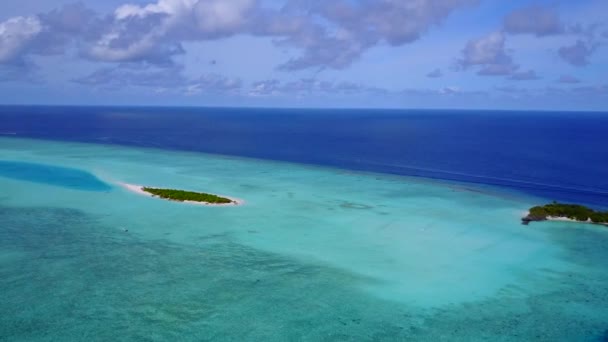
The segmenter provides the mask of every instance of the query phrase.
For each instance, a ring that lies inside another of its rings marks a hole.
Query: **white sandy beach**
[[[575,222],[581,222],[583,223],[592,221],[589,219],[586,221],[580,221],[566,217],[552,216],[548,216],[547,219],[549,221],[556,221]]]
[[[586,221],[582,221],[566,217],[552,216],[547,216],[546,220],[549,221],[571,222],[574,223],[587,223],[608,226],[608,224],[602,223],[597,223],[593,222],[589,217]],[[526,211],[523,217],[526,217],[530,215],[530,211]]]

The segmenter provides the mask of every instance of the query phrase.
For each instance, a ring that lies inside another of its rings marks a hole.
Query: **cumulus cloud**
[[[441,70],[439,69],[435,69],[427,74],[426,76],[430,78],[439,78],[443,77],[443,74]]]
[[[302,54],[289,60],[280,67],[284,70],[296,70],[314,67],[345,68],[354,62],[368,49],[383,42],[392,45],[400,45],[412,42],[457,9],[476,2],[476,0],[434,0],[402,1],[390,0],[368,1],[289,1],[280,11],[263,8],[260,3],[253,0],[159,0],[146,6],[126,5],[117,8],[108,30],[91,47],[90,56],[97,59],[109,61],[142,60],[161,61],[181,52],[180,45],[182,41],[213,39],[239,34],[247,34],[273,37],[280,46],[292,47],[300,50]]]
[[[481,91],[474,91],[462,89],[461,87],[455,86],[447,86],[436,89],[413,89],[411,88],[403,90],[398,95],[421,97],[426,97],[432,99],[459,98],[464,98],[487,97],[489,92]]]
[[[152,16],[149,16],[142,20],[125,20],[114,25],[110,31],[106,32],[93,42],[92,41],[84,51],[84,55],[93,60],[109,62],[138,62],[143,61],[156,64],[163,64],[168,65],[172,64],[172,57],[179,54],[183,54],[184,50],[181,44],[168,40],[162,39],[164,34],[161,27],[161,22],[164,17],[160,14]]]
[[[81,55],[91,60],[107,62],[145,62],[168,66],[172,64],[172,56],[184,53],[182,46],[183,41],[209,40],[246,32],[245,26],[249,19],[248,12],[255,4],[254,0],[159,0],[154,3],[146,5],[124,5],[119,7],[110,15],[101,17],[80,3],[69,5],[37,16],[12,18],[0,24],[0,63],[5,63],[23,58],[27,53],[42,54],[62,54],[74,41],[81,51]]]
[[[297,23],[298,29],[294,34],[288,34],[280,43],[289,44],[303,49],[303,55],[287,62],[282,68],[288,70],[293,70],[316,67],[344,68],[356,60],[368,49],[382,43],[398,46],[415,41],[431,28],[441,23],[445,18],[458,9],[477,3],[477,0],[423,0],[411,1],[389,0],[363,1],[337,0],[333,1],[317,0],[292,0],[286,9],[306,19]],[[329,23],[328,27],[320,27],[313,23],[324,22]]]
[[[35,39],[42,31],[42,24],[37,17],[14,17],[0,23],[0,63],[23,63],[23,56],[27,49],[31,47],[32,43]]]
[[[274,79],[270,80],[267,80],[255,82],[252,85],[250,90],[249,95],[256,96],[272,96],[281,94],[281,81]]]
[[[117,66],[100,69],[86,76],[72,80],[73,82],[85,85],[93,86],[109,90],[115,90],[127,87],[135,87],[152,88],[158,90],[174,91],[182,94],[191,95],[206,93],[227,93],[237,91],[242,87],[242,83],[240,79],[226,77],[216,74],[204,74],[196,78],[189,78],[184,76],[183,67],[178,66],[162,67],[146,63],[122,63]]]
[[[194,13],[197,25],[201,32],[207,35],[218,37],[224,35],[229,35],[240,30],[246,23],[250,13],[255,4],[255,0],[235,0],[231,1],[219,0],[209,0],[205,1],[199,1],[194,8]]]
[[[515,72],[509,77],[510,80],[521,81],[536,80],[540,79],[540,78],[534,70],[527,70],[529,71]]]
[[[592,96],[593,98],[597,97],[608,98],[608,84],[603,84],[605,85],[597,85],[585,86],[573,88],[573,91],[578,94],[586,96]]]
[[[339,1],[317,1],[313,7],[320,15],[350,32],[355,32],[359,36],[368,36],[372,40],[383,40],[392,45],[401,45],[419,39],[422,34],[435,25],[441,23],[449,14],[457,9],[476,3],[476,1],[466,0],[426,0],[410,1],[388,0],[354,2],[346,0]]]
[[[19,64],[0,64],[0,82],[25,82],[37,84],[44,84],[44,81],[39,69],[27,61],[24,61]]]
[[[462,57],[457,62],[457,67],[463,70],[474,68],[478,69],[477,74],[483,76],[508,76],[508,79],[516,81],[527,81],[540,79],[539,75],[534,70],[520,71],[520,66],[514,62],[510,52],[506,48],[506,36],[505,32],[500,31],[491,33],[485,36],[470,40],[462,51]]]
[[[452,95],[459,94],[463,92],[459,87],[444,87],[438,90],[440,91],[437,91],[441,94],[448,95]]]
[[[580,79],[577,78],[570,75],[563,75],[559,77],[559,79],[555,82],[565,84],[577,84],[581,82]]]
[[[605,25],[601,23],[591,23],[587,24],[577,23],[566,24],[561,20],[555,7],[534,5],[515,10],[505,17],[503,24],[503,32],[507,34],[531,34],[538,37],[567,34],[578,37],[577,42],[572,45],[559,48],[558,53],[561,58],[570,64],[577,66],[584,66],[588,64],[588,59],[592,54],[598,45],[601,39],[601,35],[598,31]]]
[[[350,82],[334,82],[312,79],[311,77],[289,82],[284,82],[274,79],[261,81],[253,83],[249,92],[250,96],[269,96],[292,95],[299,96],[325,94],[332,94],[351,95],[364,93],[387,94],[387,90],[380,88],[366,86],[358,83]]]
[[[90,30],[90,28],[86,28],[96,19],[96,13],[88,8],[82,3],[78,3],[65,5],[59,9],[55,9],[47,13],[39,15],[40,20],[53,31],[60,33],[66,33],[79,34],[86,30]]]
[[[248,20],[248,14],[255,4],[254,0],[235,0],[231,1],[215,0],[158,0],[158,2],[142,6],[128,4],[117,8],[107,22],[103,31],[95,41],[91,42],[87,50],[87,54],[90,58],[102,61],[118,62],[131,61],[143,61],[159,64],[170,64],[173,56],[184,53],[182,46],[183,41],[209,40],[233,35],[242,32]]]
[[[555,7],[533,5],[515,10],[505,17],[503,24],[503,31],[507,34],[531,34],[538,37],[567,34],[578,37],[578,40],[572,45],[560,47],[558,51],[559,56],[565,61],[574,66],[584,66],[588,64],[588,60],[598,45],[601,38],[599,31],[604,24],[598,23],[591,23],[587,24],[577,23],[566,24],[561,20]]]
[[[198,78],[189,82],[186,88],[186,95],[196,95],[206,93],[237,93],[242,87],[242,81],[237,78],[231,78],[216,74],[203,74]]]
[[[594,53],[595,47],[589,45],[581,40],[577,40],[573,45],[561,47],[558,51],[560,57],[565,61],[572,65],[577,66],[584,66],[589,64],[588,58]]]
[[[540,37],[541,36],[555,35],[564,33],[564,26],[559,17],[555,8],[544,7],[540,6],[530,6],[513,11],[505,18],[503,26],[505,32],[512,34],[532,34]]]
[[[165,34],[178,34],[175,38],[192,39],[207,37],[216,38],[233,34],[239,31],[246,24],[248,12],[255,6],[255,0],[233,0],[229,1],[217,0],[158,0],[157,2],[143,6],[129,4],[118,7],[114,13],[114,22],[145,20],[151,17],[162,17],[163,19],[160,23],[159,31]]]
[[[500,92],[502,92],[510,94],[523,94],[528,92],[528,90],[524,88],[511,86],[497,86],[493,88]]]
[[[168,26],[171,18],[168,13],[148,11],[126,11],[119,8],[111,21],[95,40],[88,43],[84,53],[89,59],[112,62],[141,61],[160,64],[171,64],[171,57],[184,52],[181,43],[166,39],[169,32]]]
[[[153,66],[142,64],[121,64],[115,67],[108,67],[100,69],[84,77],[74,79],[73,82],[85,85],[96,86],[107,88],[120,88],[125,86],[148,87],[175,87],[184,86],[188,81],[182,74],[182,68],[177,66],[170,68],[158,68]]]
[[[595,85],[575,87],[560,87],[550,86],[538,88],[528,88],[505,86],[495,87],[494,89],[502,93],[507,94],[512,97],[528,101],[532,100],[541,101],[541,103],[557,98],[575,103],[583,103],[589,101],[590,98],[597,99],[608,98],[608,85]]]
[[[596,23],[581,24],[583,23],[576,23],[572,24],[567,27],[567,33],[578,36],[585,39],[589,41],[595,41],[601,38],[601,34],[599,31],[605,24],[594,22]]]
[[[513,74],[519,67],[511,62],[507,63],[506,62],[503,64],[490,64],[485,66],[479,70],[477,74],[483,76],[505,76]]]
[[[499,76],[510,75],[517,71],[518,66],[514,64],[512,58],[505,48],[505,43],[506,39],[504,33],[500,32],[494,32],[483,37],[471,40],[468,42],[462,52],[462,57],[458,62],[459,67],[465,70],[474,67],[479,67],[478,74],[486,76]]]
[[[0,24],[0,63],[23,63],[28,54],[47,55],[63,54],[72,43],[80,43],[89,39],[93,39],[102,28],[103,21],[92,11],[88,9],[81,3],[67,5],[49,12],[34,16],[22,17],[13,17]],[[30,62],[28,66],[34,66]]]
[[[182,43],[218,39],[241,34],[270,37],[279,46],[297,50],[297,54],[279,67],[284,70],[297,70],[309,68],[326,68],[341,69],[349,66],[369,49],[380,44],[397,46],[413,42],[433,27],[438,25],[454,11],[475,4],[479,0],[418,0],[414,1],[392,0],[338,0],[334,1],[316,0],[286,0],[283,6],[264,7],[267,3],[261,0],[158,0],[147,4],[127,4],[117,7],[111,15],[100,16],[85,8],[82,4],[70,5],[38,16],[13,18],[1,24],[0,39],[1,61],[19,58],[28,53],[49,54],[63,53],[75,41],[83,56],[91,60],[107,62],[143,62],[171,66],[174,56],[184,53]],[[35,49],[26,47],[38,34],[45,34],[44,38],[38,41]],[[19,32],[18,36],[7,31]]]
[[[298,70],[310,68],[323,68],[342,69],[348,67],[364,53],[368,49],[376,43],[363,40],[345,31],[338,35],[334,36],[328,35],[323,28],[314,28],[311,33],[313,34],[299,33],[277,42],[281,45],[300,48],[303,53],[299,56],[291,59],[279,67],[280,70]]]

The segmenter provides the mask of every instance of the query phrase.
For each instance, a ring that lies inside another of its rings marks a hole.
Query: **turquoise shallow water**
[[[56,167],[110,186],[96,192],[32,178],[0,176],[0,294],[0,340],[279,340],[430,340],[601,340],[608,328],[608,268],[600,261],[608,259],[608,230],[587,225],[556,222],[523,226],[518,222],[524,210],[541,200],[494,188],[270,162],[182,152],[3,138],[0,142],[0,157],[6,161]],[[205,191],[245,199],[246,205],[238,207],[202,207],[140,196],[115,185],[119,182]]]

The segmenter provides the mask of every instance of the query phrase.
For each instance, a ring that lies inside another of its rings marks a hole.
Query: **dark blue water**
[[[34,163],[17,162],[0,160],[0,176],[5,177],[39,183],[86,191],[106,191],[112,189],[109,185],[103,182],[90,173],[75,169],[54,166]]]
[[[472,111],[315,110],[271,109],[166,108],[74,107],[0,107],[0,133],[9,136],[124,145],[205,152],[330,166],[351,169],[503,186],[554,200],[577,202],[608,207],[608,113]]]

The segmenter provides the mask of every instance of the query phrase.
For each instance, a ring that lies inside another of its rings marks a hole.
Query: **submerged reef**
[[[585,222],[606,225],[608,225],[608,211],[603,212],[594,210],[585,206],[574,204],[563,204],[555,202],[542,206],[537,206],[530,208],[527,216],[522,218],[522,223],[526,225],[534,221],[559,220],[568,220],[580,222]]]

